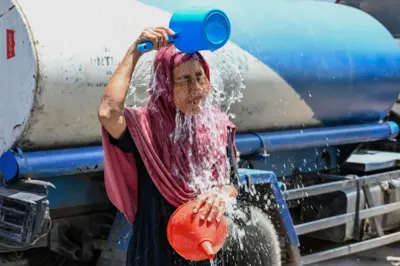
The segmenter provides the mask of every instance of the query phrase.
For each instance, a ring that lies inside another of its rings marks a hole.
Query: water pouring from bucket
[[[176,12],[171,16],[169,27],[177,34],[173,37],[169,36],[169,41],[174,43],[175,47],[183,53],[193,53],[197,51],[206,50],[214,51],[220,48],[226,44],[230,37],[231,31],[231,27],[230,22],[226,14],[222,11],[218,9],[199,7],[191,7]],[[144,42],[137,46],[138,51],[143,52],[150,51],[153,47],[152,42]]]
[[[222,218],[220,223],[201,220],[199,215],[193,215],[193,209],[196,205],[197,201],[191,201],[179,207],[171,216],[167,228],[167,233],[168,241],[177,253],[186,259],[194,261],[199,261],[209,259],[213,259],[215,255],[224,245],[227,235],[227,223],[224,217]]]

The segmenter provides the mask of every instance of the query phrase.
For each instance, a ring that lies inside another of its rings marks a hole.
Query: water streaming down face
[[[196,71],[202,68],[200,61],[185,62],[175,67],[174,72],[174,95],[172,100],[177,110],[175,120],[175,128],[169,137],[174,144],[187,139],[191,144],[195,144],[195,139],[203,140],[201,146],[189,145],[187,153],[191,176],[188,178],[190,187],[200,193],[209,189],[217,184],[229,183],[229,173],[223,171],[223,166],[219,163],[223,157],[229,170],[230,164],[226,154],[226,146],[217,135],[223,133],[220,125],[225,124],[223,120],[234,116],[230,111],[231,105],[241,101],[243,88],[245,88],[238,59],[227,49],[222,48],[214,52],[202,52],[210,67],[209,91],[202,86],[204,76],[196,77]],[[153,68],[153,59],[156,52],[154,51],[142,56],[137,65],[132,78],[131,86],[128,93],[128,97],[133,97],[136,106],[145,106],[149,98],[149,90],[157,94],[162,94],[154,90],[156,86],[154,78],[158,70]],[[197,158],[202,158],[199,153],[207,154],[206,160],[198,161]],[[175,176],[179,176],[179,169],[175,168],[171,170]],[[212,177],[214,167],[219,174],[216,179]],[[174,96],[182,94],[179,102]],[[230,116],[220,115],[217,109]],[[191,91],[185,95],[185,90]],[[196,89],[196,87],[203,87],[203,89]],[[176,68],[181,68],[177,73]],[[149,89],[148,84],[153,84]]]

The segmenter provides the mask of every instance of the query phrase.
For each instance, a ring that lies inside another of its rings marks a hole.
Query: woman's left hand
[[[200,219],[205,220],[207,219],[208,222],[212,222],[216,217],[217,222],[220,222],[225,211],[225,206],[226,202],[225,201],[226,197],[237,197],[238,193],[237,189],[231,185],[226,185],[220,189],[215,190],[215,189],[201,195],[200,196],[197,204],[193,210],[193,213],[198,214],[201,208],[200,216],[201,214]]]

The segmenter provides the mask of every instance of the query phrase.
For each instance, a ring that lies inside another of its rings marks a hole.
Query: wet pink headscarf
[[[209,134],[205,125],[195,116],[191,118],[195,127],[193,139],[184,138],[175,142],[171,136],[175,130],[177,114],[183,117],[184,115],[177,111],[173,101],[173,67],[192,59],[197,60],[202,64],[206,76],[210,79],[209,66],[200,53],[190,54],[182,54],[173,46],[158,50],[154,62],[155,80],[150,84],[151,88],[149,101],[146,108],[125,108],[124,113],[128,129],[137,147],[146,168],[154,184],[169,203],[176,207],[196,197],[197,193],[187,185],[190,181],[190,162],[200,163],[212,154],[217,160],[218,169],[214,166],[211,173],[216,179],[218,175],[226,175],[226,157],[221,153],[225,150],[215,146],[214,151],[205,150],[205,146],[210,143],[210,138],[217,138],[226,148],[227,142],[227,126],[232,129],[232,139],[233,145],[236,128],[226,114],[214,108],[212,114],[218,121],[219,134],[213,135]],[[114,206],[122,212],[132,224],[137,211],[138,193],[138,174],[133,154],[124,152],[110,143],[107,131],[102,127],[102,136],[104,151],[104,175],[107,194]],[[234,154],[236,154],[236,146],[234,145]],[[189,150],[194,155],[189,155]]]

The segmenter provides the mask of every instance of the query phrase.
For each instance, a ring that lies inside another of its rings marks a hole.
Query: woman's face
[[[200,62],[193,60],[189,60],[175,67],[173,71],[173,79],[174,83],[173,100],[175,105],[181,113],[190,114],[198,114],[201,112],[201,108],[204,102],[211,91],[210,83]]]

